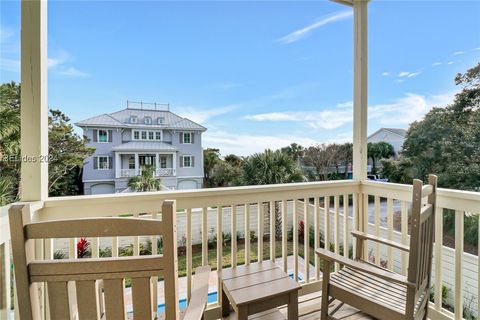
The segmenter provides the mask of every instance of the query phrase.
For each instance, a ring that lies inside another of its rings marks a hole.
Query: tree
[[[240,157],[234,154],[230,154],[225,156],[224,161],[235,167],[237,167],[241,165],[243,161],[244,160]]]
[[[51,110],[49,118],[49,155],[38,155],[44,157],[38,161],[49,161],[49,195],[73,195],[81,193],[81,169],[84,159],[92,154],[95,149],[86,147],[87,140],[74,133],[73,126],[69,123],[70,119],[58,110]],[[21,85],[12,81],[12,82],[0,85],[0,161],[0,205],[18,200],[18,195],[20,176],[20,114],[21,106],[20,99]]]
[[[155,167],[151,166],[144,166],[141,168],[141,172],[139,176],[136,176],[129,179],[128,183],[128,187],[135,191],[139,192],[160,191],[162,186],[160,178],[155,178]]]
[[[376,175],[376,165],[379,160],[389,158],[395,155],[394,149],[392,145],[386,142],[382,141],[374,143],[371,142],[367,144],[367,153],[368,157],[372,159],[372,173]]]
[[[414,177],[426,180],[429,173],[435,173],[438,177],[438,183],[439,187],[478,191],[480,191],[480,63],[463,74],[458,74],[454,80],[457,85],[462,86],[462,90],[456,94],[453,103],[443,108],[434,108],[426,114],[423,120],[414,122],[409,127],[403,147],[403,158],[395,163],[399,170],[407,170],[399,165],[407,160],[411,165],[409,173],[401,173],[403,177],[408,176],[408,181],[398,181],[396,176],[387,176],[391,181],[410,183]]]
[[[94,153],[95,149],[86,146],[87,139],[78,135],[74,131],[73,126],[69,123],[70,119],[59,110],[50,110],[49,125],[49,154],[48,158],[49,164],[49,194],[53,196],[79,194],[82,186],[81,175],[81,169],[84,159],[90,156]]]
[[[296,143],[291,143],[289,146],[281,148],[281,151],[288,154],[289,155],[296,161],[297,161],[303,157],[305,150],[306,149],[302,146]]]
[[[344,171],[343,176],[344,174],[344,179],[348,179],[348,170],[349,166],[353,161],[353,144],[351,143],[345,143],[341,145],[340,144],[339,155],[339,156],[344,167]]]
[[[219,149],[213,148],[208,148],[203,151],[204,167],[204,187],[212,187],[212,184],[211,179],[213,174],[213,170],[216,164],[220,162],[220,156]]]
[[[323,144],[316,144],[318,145],[312,146],[305,150],[304,159],[306,165],[314,166],[318,180],[324,181],[328,180],[328,176],[331,157],[328,154],[327,149],[327,145]]]

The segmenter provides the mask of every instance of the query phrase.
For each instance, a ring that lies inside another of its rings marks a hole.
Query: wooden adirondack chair
[[[165,201],[162,206],[162,221],[149,219],[129,218],[104,218],[60,220],[35,223],[31,223],[30,214],[24,205],[14,205],[10,210],[9,215],[16,286],[19,304],[20,320],[41,320],[37,284],[46,282],[51,320],[60,320],[71,319],[78,309],[78,319],[102,319],[113,320],[126,319],[124,300],[124,280],[131,277],[132,288],[133,314],[134,319],[156,319],[157,297],[152,296],[152,286],[157,286],[156,279],[152,282],[153,277],[163,276],[165,291],[165,320],[180,320],[178,306],[176,224],[176,210],[174,201]],[[105,258],[54,260],[36,260],[33,249],[35,239],[69,238],[80,237],[153,236],[154,236],[160,234],[163,238],[163,255],[137,256]],[[202,319],[208,296],[208,279],[211,267],[202,267],[197,269],[192,297],[183,319],[194,320]],[[99,306],[104,300],[105,314],[101,313]],[[100,283],[103,290],[98,290]]]
[[[413,187],[411,228],[410,247],[385,239],[354,231],[352,235],[356,238],[356,260],[351,260],[324,249],[317,249],[316,252],[324,262],[322,292],[321,319],[334,318],[328,314],[328,306],[330,302],[337,299],[343,302],[331,312],[334,313],[344,302],[376,318],[392,320],[401,319],[426,319],[427,315],[430,292],[430,280],[434,233],[434,218],[437,183],[437,176],[429,175],[429,184],[423,186],[421,180],[414,180]],[[408,276],[403,276],[373,265],[364,260],[363,255],[366,239],[409,252]],[[333,262],[339,263],[345,267],[331,276],[330,269]],[[422,205],[422,198],[428,197],[427,205]]]

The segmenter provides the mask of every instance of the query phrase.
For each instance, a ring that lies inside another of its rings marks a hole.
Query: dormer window
[[[152,120],[151,117],[145,117],[144,121],[146,125],[147,124],[149,125],[152,124]]]
[[[136,124],[138,121],[138,120],[137,116],[130,116],[130,123]]]
[[[158,117],[157,122],[158,120],[158,124],[164,124],[165,122],[165,118],[163,117]]]

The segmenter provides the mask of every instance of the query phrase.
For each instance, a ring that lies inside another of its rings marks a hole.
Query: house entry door
[[[140,166],[154,166],[154,168],[156,163],[155,159],[155,155],[140,155],[139,158]]]

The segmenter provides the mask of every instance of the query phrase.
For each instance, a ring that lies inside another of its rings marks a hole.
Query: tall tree
[[[303,157],[305,150],[305,148],[299,144],[295,143],[291,143],[289,146],[281,148],[281,151],[286,153],[292,157],[295,161],[297,161]]]
[[[349,166],[353,161],[353,144],[351,143],[345,143],[341,145],[340,146],[339,153],[342,164],[344,167],[344,171],[343,176],[344,174],[344,179],[348,179],[348,170]]]
[[[220,162],[220,156],[219,149],[213,148],[208,148],[204,150],[203,149],[204,169],[204,187],[212,187],[212,181],[211,181],[213,173],[213,170],[216,164]]]
[[[376,175],[376,166],[378,161],[382,159],[386,159],[391,157],[395,155],[394,149],[392,145],[386,142],[382,141],[374,143],[371,142],[367,144],[367,153],[368,157],[372,159],[372,173]]]
[[[327,151],[327,145],[323,144],[319,144],[310,147],[305,150],[304,158],[303,158],[306,165],[314,166],[318,180],[324,181],[328,180],[329,169],[331,162],[331,158]]]
[[[143,166],[141,169],[141,175],[130,178],[128,182],[128,187],[135,191],[139,192],[160,191],[162,187],[161,179],[155,177],[155,167],[150,165],[151,166]]]

